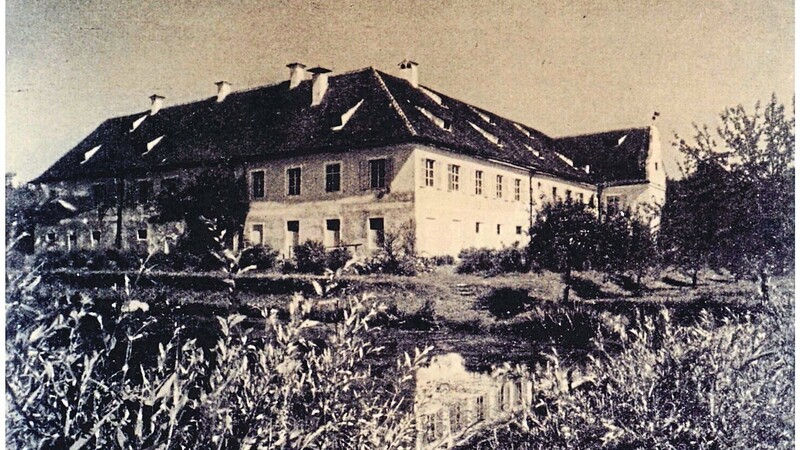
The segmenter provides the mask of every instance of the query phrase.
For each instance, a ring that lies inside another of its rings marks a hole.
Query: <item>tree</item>
[[[676,137],[676,146],[686,157],[686,168],[690,178],[694,175],[701,182],[710,180],[703,173],[707,166],[722,172],[722,181],[712,184],[723,200],[722,205],[711,204],[695,194],[691,205],[683,205],[681,215],[695,217],[699,214],[713,214],[713,223],[710,227],[712,252],[717,264],[740,276],[753,276],[759,280],[760,292],[764,301],[769,298],[770,275],[788,272],[794,265],[794,111],[787,112],[774,94],[762,112],[760,103],[756,104],[754,113],[750,114],[741,106],[726,109],[721,115],[721,123],[713,137],[707,126],[701,128],[695,125],[696,135],[691,143]]]
[[[231,246],[236,236],[241,236],[249,207],[247,187],[244,176],[237,176],[229,171],[220,170],[216,171],[209,170],[197,175],[192,181],[182,188],[165,188],[157,195],[155,203],[157,213],[150,219],[154,223],[164,223],[182,221],[186,222],[186,233],[182,240],[183,249],[196,255],[208,256],[210,251],[216,250],[216,240],[223,234],[225,244]],[[215,224],[212,231],[209,226],[209,222]]]
[[[633,273],[636,289],[641,291],[642,285],[642,276],[656,264],[657,258],[656,242],[653,228],[642,216],[629,210],[625,210],[612,214],[606,215],[598,228],[598,247],[593,259],[593,266],[598,269],[608,274],[620,274]]]
[[[576,270],[582,270],[587,267],[598,247],[599,225],[594,213],[586,206],[581,203],[566,202],[545,205],[531,228],[529,250],[530,260],[542,267],[562,274],[565,285],[562,298],[565,302],[569,300],[569,294],[572,284],[572,272]]]

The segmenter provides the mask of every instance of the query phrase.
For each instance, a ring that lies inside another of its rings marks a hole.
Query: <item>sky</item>
[[[724,108],[743,104],[751,111],[758,100],[766,102],[774,92],[781,102],[791,106],[794,94],[794,0],[738,1],[611,1],[538,1],[534,0],[474,1],[355,0],[351,1],[239,0],[160,1],[6,0],[6,171],[16,172],[20,182],[35,178],[106,119],[149,109],[149,96],[156,92],[166,97],[165,105],[184,103],[215,95],[215,81],[227,80],[239,91],[288,79],[287,64],[295,61],[343,72],[370,66],[397,75],[397,63],[406,57],[419,63],[420,84],[525,124],[553,137],[651,125],[658,126],[668,175],[678,176],[678,153],[671,147],[676,133],[685,138],[693,136],[692,123],[714,125]]]

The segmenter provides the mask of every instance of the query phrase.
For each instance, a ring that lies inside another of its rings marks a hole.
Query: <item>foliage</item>
[[[36,212],[40,206],[40,196],[34,191],[26,187],[19,187],[17,188],[6,186],[6,207],[5,211],[6,237],[6,250],[14,249],[26,254],[31,254],[34,249],[34,235],[37,217]]]
[[[415,250],[414,224],[412,220],[393,230],[388,230],[384,233],[382,241],[379,242],[379,246],[367,260],[361,263],[352,265],[359,274],[369,274],[380,273],[407,276],[412,276],[424,269],[424,264],[417,257]]]
[[[217,234],[209,229],[208,223],[213,222],[218,230],[225,232],[225,242],[229,247],[234,238],[241,235],[245,219],[249,209],[249,202],[245,177],[223,170],[208,170],[193,177],[191,182],[185,186],[162,190],[156,197],[155,206],[156,212],[150,220],[154,223],[164,223],[182,221],[186,222],[186,232],[180,244],[181,249],[197,255],[207,255]]]
[[[658,253],[656,245],[655,232],[651,225],[644,220],[639,213],[627,210],[614,214],[605,215],[604,219],[598,226],[598,234],[597,249],[592,258],[592,267],[608,274],[616,274],[623,275],[629,272],[634,273],[638,289],[642,288],[641,280],[647,271],[655,266],[658,261]]]
[[[413,414],[406,400],[414,371],[426,360],[428,350],[407,355],[378,378],[373,376],[368,361],[382,351],[368,342],[369,323],[376,314],[375,308],[365,306],[368,298],[339,301],[343,319],[327,327],[308,318],[312,303],[296,295],[288,306],[288,320],[280,321],[276,311],[263,311],[259,326],[253,326],[253,320],[238,314],[217,318],[210,324],[185,323],[143,314],[151,306],[136,299],[135,283],[127,282],[115,305],[101,304],[84,295],[69,293],[54,296],[56,301],[43,302],[40,296],[54,293],[37,291],[38,276],[31,274],[11,285],[7,331],[7,439],[12,448],[248,448],[256,445],[267,448],[411,448],[414,436]]]
[[[533,374],[518,369],[516,375],[534,380],[532,407],[491,432],[481,432],[460,448],[626,448],[713,448],[764,449],[793,447],[794,389],[793,313],[790,298],[781,298],[760,312],[738,314],[720,322],[705,310],[693,324],[680,325],[664,310],[657,316],[641,316],[632,324],[619,315],[603,314],[605,335],[597,340],[592,354],[581,367],[570,364],[554,350],[545,354],[547,362],[537,366]]]
[[[284,271],[290,271],[303,273],[322,274],[328,271],[335,272],[343,268],[351,258],[350,252],[345,248],[335,248],[327,251],[325,247],[320,241],[309,240],[304,243],[294,247],[292,259],[289,264],[284,267]]]
[[[689,232],[695,231],[711,237],[711,253],[715,264],[741,276],[757,276],[761,281],[762,296],[768,300],[770,275],[783,273],[794,268],[794,111],[787,112],[774,95],[763,110],[758,102],[752,115],[741,106],[726,109],[721,115],[721,123],[713,137],[707,126],[695,126],[696,134],[691,143],[677,137],[675,145],[686,157],[686,170],[715,194],[710,198],[704,198],[701,192],[686,191],[689,203],[677,209],[675,222],[689,223]],[[674,242],[683,243],[681,230],[678,226],[677,239],[669,238]],[[708,172],[716,173],[717,177],[709,177]],[[685,249],[678,245],[678,253]],[[693,255],[689,254],[683,258],[690,259]],[[709,221],[706,215],[713,215]]]
[[[128,270],[136,268],[141,264],[143,257],[133,252],[123,251],[113,248],[106,249],[83,249],[67,251],[57,250],[42,252],[36,255],[34,259],[34,265],[41,268],[51,270],[68,268],[73,269],[105,270]]]
[[[335,248],[327,252],[326,259],[326,268],[334,272],[345,267],[348,262],[353,258],[350,252],[347,248]]]
[[[525,249],[519,247],[519,243],[514,243],[513,245],[499,250],[484,248],[471,248],[462,250],[458,256],[460,260],[459,264],[456,268],[456,273],[478,273],[490,276],[516,272],[523,273],[529,271],[528,257]]]
[[[593,212],[585,205],[579,202],[545,203],[530,231],[529,255],[532,262],[546,269],[563,274],[565,283],[563,299],[567,302],[572,281],[572,272],[585,269],[595,255],[601,233],[599,223]]]
[[[277,252],[267,245],[259,245],[243,250],[241,256],[240,263],[242,267],[255,266],[259,270],[268,270],[274,267],[277,257]]]

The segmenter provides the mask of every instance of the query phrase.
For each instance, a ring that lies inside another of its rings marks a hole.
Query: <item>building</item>
[[[165,106],[165,97],[152,95],[150,110],[107,120],[35,180],[55,200],[75,207],[73,216],[37,233],[37,248],[78,248],[114,245],[141,251],[168,250],[182,230],[180,224],[159,227],[148,222],[154,193],[190,182],[200,170],[222,166],[248,178],[250,205],[241,242],[246,245],[268,244],[288,256],[294,244],[317,239],[330,247],[347,246],[357,254],[366,254],[378,246],[386,233],[402,231],[415,240],[416,250],[423,255],[455,255],[465,247],[499,247],[526,240],[526,232],[542,204],[549,201],[580,201],[596,207],[631,207],[664,202],[665,179],[657,130],[653,126],[556,139],[534,129],[444,95],[420,84],[417,63],[403,60],[398,77],[370,68],[334,75],[324,68],[307,69],[300,63],[289,64],[289,77],[285,82],[234,93],[229,82],[218,82],[216,96],[188,104]],[[115,203],[123,206],[117,214],[100,214],[97,205]]]

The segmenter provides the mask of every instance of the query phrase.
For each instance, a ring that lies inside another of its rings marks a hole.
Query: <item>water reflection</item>
[[[532,396],[532,382],[527,379],[516,379],[498,372],[492,374],[468,371],[465,366],[464,359],[459,353],[450,353],[434,357],[429,367],[418,369],[415,396],[415,414],[417,426],[417,449],[449,448],[459,441],[468,432],[493,423],[530,404]]]

